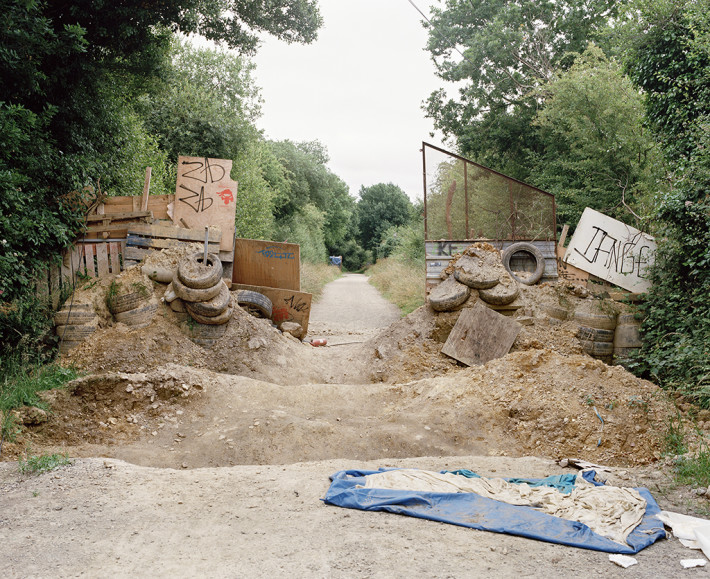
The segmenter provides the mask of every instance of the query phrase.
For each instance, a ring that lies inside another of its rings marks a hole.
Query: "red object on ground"
[[[327,340],[323,339],[318,339],[310,341],[310,344],[315,347],[320,346],[324,346],[327,344]]]

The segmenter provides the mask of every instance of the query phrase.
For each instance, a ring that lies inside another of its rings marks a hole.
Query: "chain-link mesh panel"
[[[430,240],[455,240],[478,239],[505,240],[555,240],[555,201],[552,195],[474,163],[454,154],[424,143],[423,154],[426,180],[425,199],[426,212],[425,219],[426,237]]]

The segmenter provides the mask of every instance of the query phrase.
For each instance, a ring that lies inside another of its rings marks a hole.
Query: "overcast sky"
[[[441,81],[435,77],[433,64],[425,49],[427,34],[419,22],[423,19],[407,0],[319,0],[324,23],[317,41],[309,45],[289,44],[267,37],[254,60],[257,66],[255,77],[264,99],[262,118],[257,123],[269,139],[300,141],[318,140],[327,147],[330,157],[329,168],[349,185],[351,195],[356,196],[361,186],[391,182],[399,186],[413,199],[422,197],[422,166],[420,149],[422,140],[441,146],[440,137],[430,138],[434,123],[424,117],[421,105],[432,91],[442,86]],[[428,13],[428,0],[414,0],[418,7]]]

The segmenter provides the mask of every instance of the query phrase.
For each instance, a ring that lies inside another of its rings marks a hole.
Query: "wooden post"
[[[150,184],[152,168],[148,166],[146,169],[144,185],[142,196],[141,211],[147,211],[148,204],[148,200]]]

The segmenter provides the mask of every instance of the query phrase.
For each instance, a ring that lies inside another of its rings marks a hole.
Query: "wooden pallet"
[[[62,261],[61,274],[63,279],[71,279],[77,274],[92,278],[96,278],[111,274],[116,275],[124,268],[125,256],[125,240],[107,242],[95,241],[78,243],[72,250],[65,253]]]
[[[193,230],[165,224],[152,224],[150,225],[131,225],[127,232],[126,247],[124,257],[126,266],[136,264],[144,259],[151,251],[174,247],[184,242],[195,243],[204,243],[205,235],[204,231]],[[219,230],[210,227],[208,241],[208,252],[218,254],[222,235]]]

